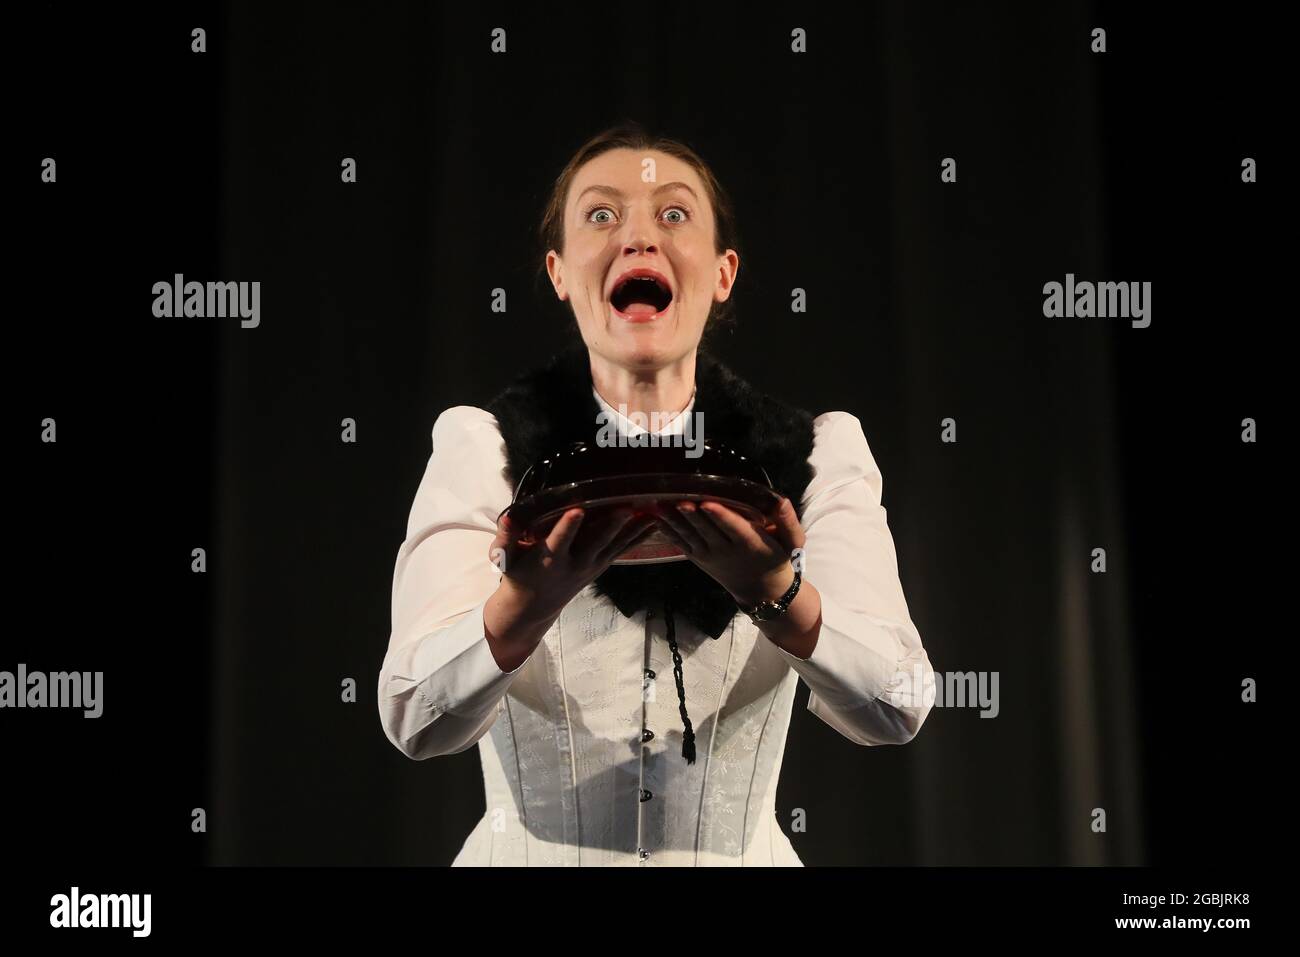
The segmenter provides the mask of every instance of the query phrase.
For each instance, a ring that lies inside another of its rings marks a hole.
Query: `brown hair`
[[[545,255],[553,249],[563,253],[565,234],[564,213],[569,189],[578,170],[589,161],[608,151],[623,148],[641,151],[654,150],[676,157],[692,167],[700,177],[712,207],[715,225],[715,252],[721,254],[728,249],[740,250],[739,239],[734,210],[730,198],[708,164],[689,146],[682,141],[652,134],[637,121],[626,120],[593,136],[574,153],[553,184],[539,228],[540,250],[539,280],[546,276]],[[706,337],[717,325],[734,326],[735,322],[734,293],[724,303],[713,301],[705,328]]]

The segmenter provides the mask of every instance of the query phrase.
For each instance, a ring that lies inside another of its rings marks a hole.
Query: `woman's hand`
[[[794,573],[791,561],[794,550],[804,546],[806,538],[790,499],[784,497],[767,529],[759,529],[738,512],[719,503],[684,501],[665,505],[660,511],[660,524],[664,531],[691,560],[726,589],[741,606],[751,607],[760,601],[778,599],[793,583]]]
[[[489,549],[489,557],[503,572],[502,585],[510,590],[517,608],[527,618],[537,621],[554,618],[573,597],[608,568],[620,554],[652,530],[655,523],[651,517],[636,519],[632,510],[625,507],[589,520],[583,508],[572,508],[563,513],[547,534],[528,544],[519,541],[524,531],[506,515],[502,516],[497,533]]]

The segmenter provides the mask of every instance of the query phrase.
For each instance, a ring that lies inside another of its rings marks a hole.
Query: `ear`
[[[562,261],[558,253],[553,250],[549,250],[546,257],[546,264],[548,275],[559,300],[564,301],[568,299],[568,293],[566,288]]]
[[[733,249],[728,249],[719,258],[717,268],[717,280],[713,297],[716,302],[724,302],[728,300],[731,294],[739,269],[740,262],[738,254]]]

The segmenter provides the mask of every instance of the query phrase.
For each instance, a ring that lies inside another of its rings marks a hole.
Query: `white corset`
[[[813,476],[804,497],[805,581],[813,583],[822,599],[822,628],[811,658],[801,659],[776,646],[739,612],[718,639],[711,639],[680,613],[675,620],[686,698],[696,740],[697,760],[689,765],[681,755],[682,727],[665,624],[658,610],[626,618],[590,584],[569,603],[526,662],[510,673],[500,670],[483,634],[482,610],[500,575],[487,556],[497,516],[511,501],[503,443],[495,418],[483,409],[461,405],[442,412],[433,428],[433,450],[413,505],[394,573],[393,628],[378,684],[380,717],[388,740],[417,761],[479,745],[487,809],[453,862],[457,865],[799,866],[801,862],[775,817],[775,796],[798,679],[810,685],[809,710],[845,738],[846,760],[870,760],[851,747],[906,743],[918,732],[934,701],[934,673],[904,600],[881,493],[883,483],[857,418],[844,412],[827,412],[814,420]]]

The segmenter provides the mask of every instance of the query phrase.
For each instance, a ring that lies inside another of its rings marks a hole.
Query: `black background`
[[[845,408],[860,416],[880,467],[909,603],[937,670],[1002,669],[1005,723],[1027,729],[1059,722],[1058,691],[1072,680],[1054,651],[1027,662],[1063,602],[1046,561],[1060,543],[1055,480],[1066,468],[1117,532],[1105,583],[1124,630],[1094,663],[1098,699],[1113,655],[1127,656],[1136,693],[1127,720],[1100,700],[1095,731],[1104,754],[1131,747],[1128,763],[1104,763],[1094,804],[1132,793],[1138,802],[1082,859],[1058,823],[1070,807],[1061,734],[969,744],[986,730],[973,713],[935,712],[916,741],[901,749],[856,750],[806,713],[800,688],[777,813],[804,806],[816,823],[794,843],[807,864],[1255,864],[1273,837],[1268,671],[1277,667],[1279,414],[1286,278],[1272,221],[1280,216],[1278,29],[1252,15],[1176,20],[1111,4],[833,7],[756,16],[682,8],[597,11],[215,6],[92,14],[43,3],[22,7],[10,36],[27,67],[11,98],[7,178],[16,201],[8,358],[16,525],[10,580],[21,614],[7,632],[0,669],[105,671],[105,716],[34,710],[4,712],[6,851],[47,866],[448,863],[483,807],[476,752],[413,765],[383,740],[373,690],[386,641],[392,566],[438,410],[482,402],[554,341],[569,319],[534,281],[533,231],[548,182],[583,138],[628,115],[696,144],[734,194],[745,244],[739,287],[740,329],[722,354],[740,373],[815,412]],[[1080,278],[1153,282],[1153,324],[1042,318],[1041,285],[1070,271]],[[188,278],[263,281],[262,322],[154,319],[150,286],[180,271]],[[486,306],[498,284],[518,303],[503,328]],[[790,287],[809,287],[813,313],[791,324]],[[807,25],[812,55],[791,61],[790,25]],[[960,445],[941,450],[937,422],[958,417]],[[507,26],[512,53],[493,60],[486,36]],[[338,159],[359,157],[358,186],[338,184]],[[358,447],[337,442],[343,415],[362,424]],[[1240,681],[1259,678],[1264,703],[1241,705]],[[958,157],[959,183],[939,184],[939,158]],[[1107,27],[1109,52],[1088,53],[1091,26]],[[1240,183],[1241,157],[1258,158],[1261,182]],[[337,702],[342,676],[357,678],[358,704]],[[191,26],[208,28],[208,54],[189,52]],[[1055,662],[1057,682],[1029,691],[1023,684]],[[38,181],[42,157],[58,159],[58,185]],[[209,549],[209,574],[189,571],[195,545]],[[1260,422],[1259,444],[1239,442],[1245,416]],[[190,832],[192,808],[208,808],[209,833]],[[58,420],[57,445],[37,440],[45,416]]]

